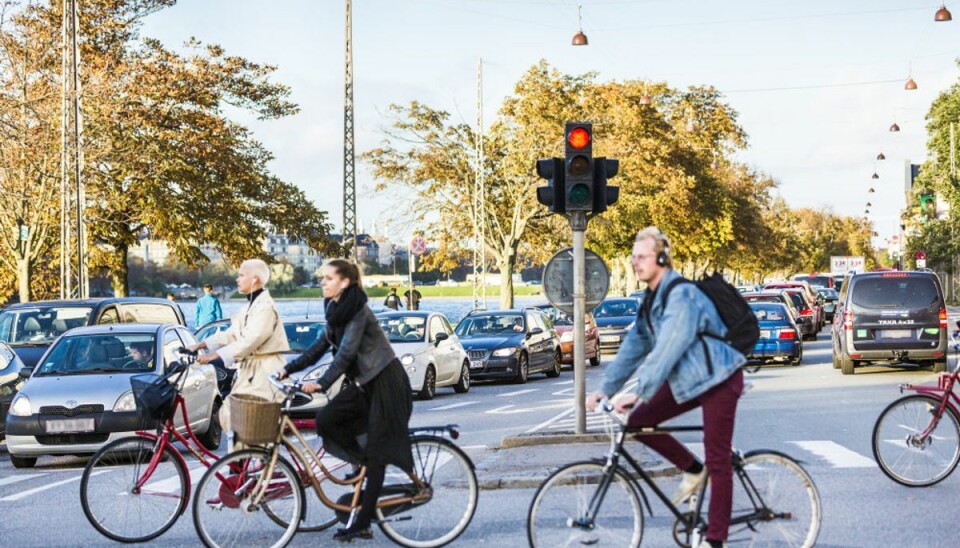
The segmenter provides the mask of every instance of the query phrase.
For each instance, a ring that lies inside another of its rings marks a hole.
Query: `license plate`
[[[603,342],[617,342],[621,341],[619,336],[611,335],[607,335],[605,336],[600,336],[600,341]]]
[[[52,420],[45,422],[45,431],[48,433],[64,433],[87,432],[91,432],[95,430],[95,421],[91,418],[83,419]]]
[[[481,360],[471,360],[470,363],[470,368],[473,369],[479,369],[483,367],[483,361]]]
[[[761,330],[760,333],[760,337],[758,338],[765,339],[769,339],[771,335],[771,331],[769,330]]]
[[[913,334],[913,331],[909,329],[897,329],[893,330],[880,330],[880,338],[890,338],[894,339],[911,338]]]

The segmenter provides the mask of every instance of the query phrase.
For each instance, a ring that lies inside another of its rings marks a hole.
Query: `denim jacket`
[[[679,283],[671,290],[665,308],[660,290],[681,276],[671,268],[663,276],[653,297],[650,314],[651,330],[641,308],[635,323],[637,328],[629,330],[613,362],[606,367],[605,378],[601,391],[610,397],[620,389],[632,374],[637,370],[637,385],[635,390],[642,400],[649,401],[664,383],[668,382],[677,403],[689,401],[724,381],[746,362],[746,358],[738,351],[717,337],[725,336],[727,330],[711,300],[692,283]],[[715,336],[701,336],[704,332]]]

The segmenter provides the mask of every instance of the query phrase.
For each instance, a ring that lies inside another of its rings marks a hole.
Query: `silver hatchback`
[[[195,337],[185,327],[174,324],[117,324],[76,328],[59,337],[41,358],[36,367],[29,371],[29,378],[12,402],[7,419],[7,447],[14,467],[34,467],[37,457],[45,455],[79,455],[93,453],[108,442],[143,429],[144,425],[137,413],[130,382],[132,376],[148,373],[163,374],[178,357],[176,350],[196,343]],[[188,370],[182,394],[185,401],[190,426],[204,445],[211,448],[219,446],[221,434],[217,415],[220,399],[214,366],[195,364]],[[183,419],[178,414],[174,424],[183,429]]]

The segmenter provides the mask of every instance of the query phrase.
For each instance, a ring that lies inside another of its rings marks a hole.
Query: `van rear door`
[[[853,341],[855,350],[916,350],[936,348],[941,338],[940,313],[945,307],[941,289],[933,277],[925,275],[914,275],[904,272],[893,272],[859,279],[851,286],[850,310],[853,314]]]

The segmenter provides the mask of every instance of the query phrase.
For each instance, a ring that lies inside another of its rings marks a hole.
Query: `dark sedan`
[[[625,298],[612,298],[606,299],[599,304],[593,313],[599,330],[599,341],[601,350],[617,350],[625,337],[628,330],[633,324],[637,316],[640,302],[635,298],[627,297]]]
[[[559,337],[549,321],[538,308],[472,313],[459,322],[455,330],[470,359],[470,377],[475,380],[487,378],[508,378],[520,383],[525,383],[531,373],[544,372],[549,377],[558,377],[561,372],[561,354]]]
[[[825,321],[831,323],[835,315],[839,294],[837,290],[830,288],[817,288],[818,293],[823,297],[824,301],[823,307],[825,316]]]

